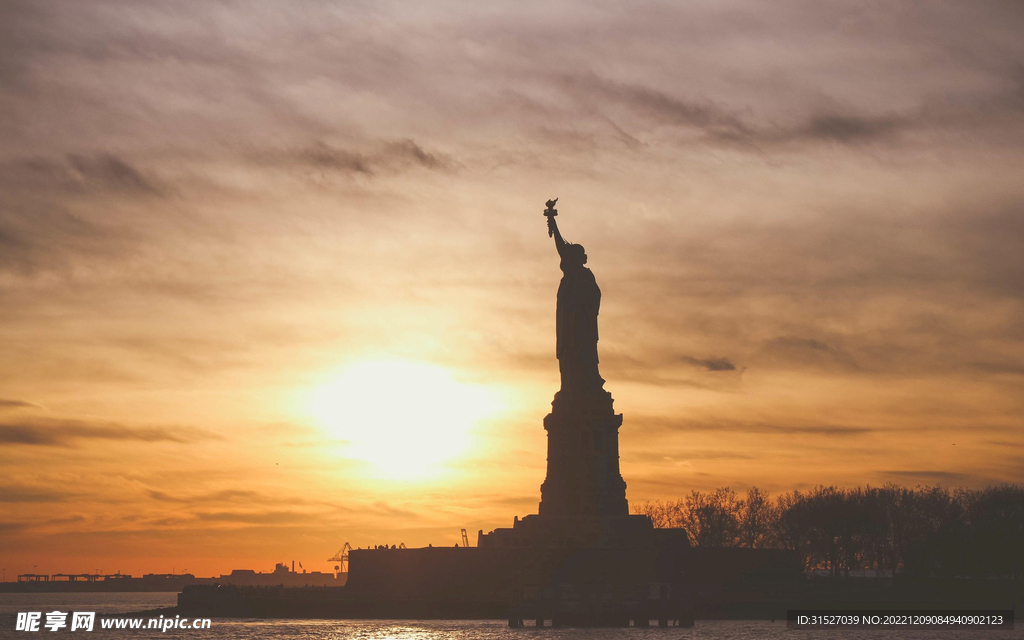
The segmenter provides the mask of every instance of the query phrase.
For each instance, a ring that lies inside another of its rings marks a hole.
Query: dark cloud
[[[987,373],[1011,375],[1024,375],[1024,364],[1014,363],[982,362],[975,362],[972,366],[977,369]]]
[[[943,470],[889,470],[879,472],[884,476],[906,482],[915,482],[953,486],[980,486],[991,483],[991,479],[981,475]]]
[[[450,156],[437,152],[429,152],[410,138],[391,141],[380,141],[372,144],[356,143],[351,147],[347,148],[321,141],[315,142],[302,148],[289,150],[264,150],[251,153],[251,157],[259,163],[273,165],[285,169],[313,169],[321,176],[333,175],[366,176],[389,175],[418,168],[434,171],[450,171],[458,165]]]
[[[44,526],[61,525],[84,522],[88,519],[82,515],[74,515],[66,517],[49,519],[39,523]]]
[[[961,282],[981,288],[987,293],[1018,300],[1024,298],[1024,260],[1020,260],[1020,255],[1024,254],[1024,193],[1012,201],[976,206],[964,205],[961,210],[945,214],[935,227],[932,236],[938,245],[947,247],[953,255],[954,262],[942,271],[945,277],[956,277]]]
[[[5,485],[0,487],[0,503],[40,503],[63,502],[73,497],[73,494],[61,491],[55,491],[51,489],[18,485]]]
[[[723,450],[689,449],[683,449],[670,451],[656,450],[629,451],[623,454],[623,459],[631,463],[657,463],[661,462],[676,463],[691,460],[721,460],[736,459],[749,460],[756,459],[756,456],[737,451]]]
[[[561,82],[567,91],[590,103],[598,103],[610,101],[621,103],[635,112],[672,125],[690,127],[701,130],[714,138],[734,140],[752,138],[752,132],[747,125],[725,108],[706,100],[685,100],[645,86],[609,81],[592,73],[564,77]]]
[[[368,174],[372,173],[371,166],[371,160],[363,154],[329,146],[325,143],[319,142],[296,153],[297,159],[319,169],[326,169],[348,173],[359,173]]]
[[[254,491],[244,490],[224,490],[206,494],[187,496],[171,495],[162,491],[152,490],[146,491],[150,497],[161,502],[172,502],[184,504],[189,504],[211,502],[255,502],[260,497],[258,493]]]
[[[133,166],[121,158],[109,153],[101,153],[91,156],[85,156],[73,155],[69,156],[68,161],[73,170],[72,174],[76,180],[106,188],[139,193],[158,193],[158,189]]]
[[[874,140],[891,136],[913,121],[909,118],[891,116],[875,117],[853,116],[834,114],[813,116],[806,125],[782,137],[795,139],[830,140],[845,143]]]
[[[380,155],[395,162],[414,164],[430,169],[451,169],[454,163],[451,158],[443,154],[427,152],[410,138],[386,144]]]
[[[665,124],[697,130],[705,134],[700,140],[744,145],[755,148],[801,142],[834,142],[846,144],[869,142],[893,138],[903,130],[922,123],[921,117],[889,115],[876,116],[824,111],[809,116],[803,121],[791,126],[782,126],[771,123],[756,123],[743,117],[736,110],[704,98],[684,99],[650,87],[608,81],[592,73],[563,78],[562,86],[580,99],[595,104],[617,103],[639,116],[648,117]]]
[[[186,505],[196,505],[222,503],[233,504],[260,505],[303,505],[316,504],[327,505],[338,510],[343,509],[335,505],[330,505],[323,501],[314,502],[302,497],[286,497],[280,498],[267,496],[253,490],[235,490],[231,489],[191,495],[180,495],[151,489],[146,492],[152,499],[162,502]]]
[[[732,371],[736,370],[736,366],[727,358],[710,358],[702,359],[689,356],[685,356],[680,359],[686,363],[694,366],[701,367],[709,371],[715,372],[726,371]]]
[[[788,348],[807,349],[829,352],[833,350],[829,345],[818,340],[807,338],[802,338],[791,336],[781,336],[770,341],[770,345]]]
[[[698,389],[713,389],[712,385],[695,380],[673,375],[671,371],[660,371],[651,366],[648,370],[638,369],[624,369],[612,367],[608,367],[604,373],[611,375],[617,380],[667,388],[674,387]]]
[[[771,358],[781,360],[790,366],[802,366],[836,368],[856,371],[861,368],[850,353],[845,350],[817,339],[792,336],[780,336],[767,341],[764,348],[765,353]]]
[[[609,285],[637,311],[616,321],[617,328],[626,322],[636,337],[633,347],[637,374],[665,378],[666,335],[686,356],[696,351],[728,351],[733,358],[759,370],[813,370],[833,376],[912,373],[962,375],[970,371],[1012,376],[1018,367],[1010,356],[1024,328],[1020,304],[1024,279],[1024,226],[1024,216],[1009,214],[1024,204],[1024,195],[1002,194],[991,203],[954,201],[900,218],[838,207],[833,213],[805,213],[793,220],[784,217],[764,223],[718,224],[696,236],[656,223],[642,245],[628,249],[629,265],[644,263],[644,270],[628,269]]]
[[[32,530],[45,527],[55,527],[59,529],[68,525],[81,523],[86,521],[85,517],[81,515],[70,516],[36,521],[0,523],[0,535],[13,535]],[[12,543],[16,541],[11,540]]]
[[[212,434],[194,428],[176,427],[131,427],[116,423],[64,419],[9,421],[0,424],[0,442],[13,445],[60,447],[74,446],[78,441],[89,440],[101,440],[188,443],[213,438]]]
[[[131,241],[131,234],[92,222],[59,206],[49,205],[15,205],[0,211],[0,272],[8,271],[21,275],[33,275],[41,272],[67,268],[83,257],[94,257],[115,258],[123,256]]]
[[[686,354],[679,355],[668,349],[637,350],[631,353],[612,347],[605,347],[601,353],[602,371],[617,380],[634,382],[661,387],[684,387],[698,389],[714,389],[729,385],[734,382],[724,379],[711,379],[707,376],[695,375],[691,368],[695,367],[710,372],[736,371],[735,365],[728,358],[697,358]],[[537,357],[535,365],[539,370],[550,370],[550,359]]]
[[[25,401],[13,399],[6,399],[0,398],[0,409],[6,409],[29,408],[36,409],[43,408],[39,405]]]
[[[1012,448],[1024,448],[1024,441],[1019,442],[1003,440],[986,440],[985,444],[994,446]]]
[[[161,193],[159,189],[134,166],[122,157],[108,152],[98,152],[89,155],[71,154],[59,159],[37,157],[8,162],[3,165],[3,181],[9,188],[32,189],[48,191],[59,190],[81,193],[96,190],[105,190],[131,194],[155,195]]]
[[[290,511],[275,511],[271,512],[198,512],[194,515],[201,521],[248,524],[263,524],[276,525],[283,524],[298,525],[308,522],[309,515]]]
[[[26,523],[0,522],[0,534],[5,535],[14,535],[23,532],[31,526]]]
[[[23,0],[11,0],[0,4],[0,85],[13,84],[23,78],[31,60],[31,54],[43,48],[35,37],[45,30],[46,20],[46,11],[36,3]]]
[[[859,436],[875,432],[876,429],[856,426],[825,424],[796,425],[761,422],[726,421],[696,421],[684,419],[676,419],[666,416],[631,415],[629,417],[629,424],[645,432],[671,432],[675,433],[698,432],[711,432],[780,435],[801,435],[831,437],[848,437]]]

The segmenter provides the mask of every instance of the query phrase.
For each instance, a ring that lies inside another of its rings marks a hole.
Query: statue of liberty
[[[554,217],[558,214],[553,207],[557,199],[547,202],[548,209],[544,213],[548,220],[549,235],[553,236],[563,274],[557,293],[556,320],[556,355],[559,361],[562,392],[569,394],[603,394],[603,380],[598,371],[598,327],[597,318],[600,306],[601,292],[590,269],[586,267],[587,256],[583,246],[566,242],[561,235]]]

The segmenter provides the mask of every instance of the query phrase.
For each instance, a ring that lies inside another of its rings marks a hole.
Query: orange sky
[[[0,9],[0,532],[0,563],[8,573],[104,571],[218,573],[294,559],[315,570],[344,543],[455,544],[460,528],[489,530],[535,510],[545,466],[544,416],[559,379],[554,353],[554,302],[560,271],[541,213],[545,199],[559,196],[560,226],[568,240],[584,243],[604,295],[600,320],[602,373],[621,413],[622,471],[633,503],[724,486],[785,491],[821,483],[980,485],[1024,481],[1024,44],[1024,12],[1018,4],[868,2],[826,8],[814,2],[678,4],[464,3],[209,3],[184,5],[8,1]]]

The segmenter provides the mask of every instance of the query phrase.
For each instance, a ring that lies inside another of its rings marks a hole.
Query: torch
[[[557,203],[558,197],[552,200],[548,200],[546,203],[547,209],[543,213],[544,216],[548,218],[549,233],[549,237],[553,236],[553,229],[551,223],[553,217],[558,215],[556,209],[554,209],[554,205]]]

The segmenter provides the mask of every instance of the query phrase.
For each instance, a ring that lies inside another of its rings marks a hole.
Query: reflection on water
[[[115,613],[150,610],[175,606],[177,601],[177,592],[150,592],[120,593],[86,592],[67,593],[55,592],[53,593],[0,593],[0,615],[12,614],[22,611],[51,611],[55,609],[66,611],[69,607],[73,610],[92,611],[99,613]]]
[[[634,640],[689,639],[722,640],[727,639],[754,640],[779,638],[788,640],[861,639],[891,640],[907,638],[925,640],[953,639],[967,637],[963,632],[946,632],[924,631],[910,633],[847,631],[833,632],[789,631],[784,622],[752,621],[697,621],[695,628],[603,629],[509,629],[504,621],[480,621],[215,621],[223,638],[293,638],[383,640],[389,639],[430,640],[451,638],[461,640],[583,640],[592,638],[598,640],[630,639]],[[1024,638],[1020,630],[993,632],[975,632],[978,638]]]
[[[438,640],[451,638],[457,640],[580,640],[649,639],[754,640],[767,639],[806,640],[845,639],[884,640],[903,639],[938,640],[974,637],[996,640],[1004,638],[1024,638],[1024,624],[1018,623],[1015,631],[920,631],[916,632],[868,631],[789,631],[784,622],[752,621],[697,621],[695,628],[605,629],[509,629],[505,622],[497,620],[469,621],[291,620],[256,620],[214,619],[210,630],[133,631],[97,629],[86,637],[165,638],[169,636],[232,640],[247,638],[333,640],[349,639],[368,640]],[[0,593],[0,638],[37,637],[15,631],[15,614],[20,611],[93,611],[107,613],[142,611],[175,605],[175,593],[66,593],[22,594]],[[66,628],[59,633],[69,633]]]

